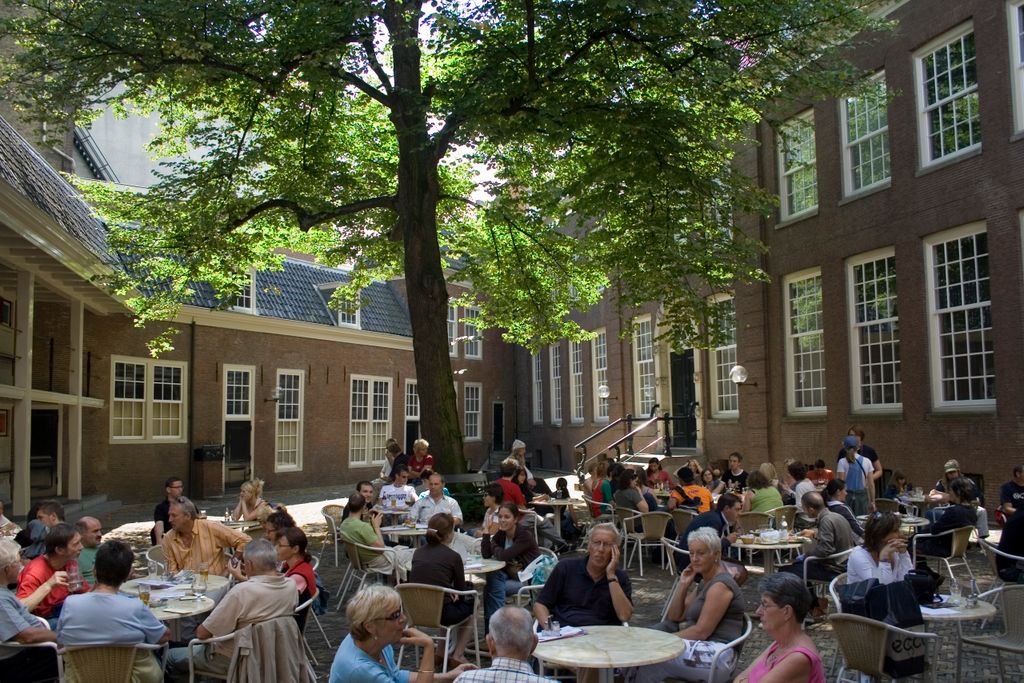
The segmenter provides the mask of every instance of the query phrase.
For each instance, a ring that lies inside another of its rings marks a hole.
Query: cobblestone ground
[[[343,606],[339,613],[337,593],[346,564],[343,552],[339,553],[340,566],[335,566],[333,548],[329,543],[323,552],[320,573],[332,597],[329,612],[319,618],[331,643],[329,647],[311,619],[306,634],[318,663],[315,667],[319,680],[326,680],[336,649],[347,632]],[[313,554],[321,553],[326,527],[319,513],[321,505],[340,500],[348,487],[338,490],[331,488],[281,492],[280,499],[293,502],[288,508],[305,530],[310,540],[310,549]],[[643,626],[657,623],[673,578],[655,563],[645,562],[645,576],[640,579],[635,562],[630,572],[633,579],[635,612],[632,626]],[[125,506],[103,520],[109,536],[127,537],[139,550],[148,545],[149,520],[152,506]],[[1000,673],[994,652],[968,648],[963,654],[962,681],[997,681]],[[955,624],[932,629],[943,637],[931,664],[937,667],[938,681],[955,681],[957,632]],[[822,654],[829,681],[834,680],[839,666],[831,667],[838,648],[833,632],[826,622],[811,626],[809,633]],[[745,668],[769,643],[768,635],[755,623],[755,629],[741,656],[740,669]],[[969,554],[970,565],[981,584],[991,583],[992,577],[980,549],[972,549]],[[1019,655],[1004,656],[1007,681],[1024,681],[1024,659]],[[756,586],[760,575],[755,568],[743,590],[751,616],[759,599]],[[230,498],[198,502],[213,515],[222,512]],[[984,627],[986,633],[1001,632],[1002,624],[998,618]],[[965,633],[981,632],[981,624],[965,624]]]

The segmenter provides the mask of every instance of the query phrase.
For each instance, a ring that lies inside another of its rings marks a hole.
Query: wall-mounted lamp
[[[610,396],[610,388],[606,385],[602,384],[597,387],[596,391],[599,398],[603,400],[610,399],[616,399],[617,397]]]
[[[736,365],[730,370],[729,375],[731,381],[737,385],[742,385],[757,386],[757,382],[752,382],[748,381],[749,375],[747,369],[741,365]]]
[[[271,394],[269,398],[264,399],[265,402],[279,402],[282,397],[281,387],[276,387]]]

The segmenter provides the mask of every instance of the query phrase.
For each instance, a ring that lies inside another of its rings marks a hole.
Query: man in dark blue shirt
[[[621,537],[613,524],[599,524],[591,531],[587,557],[562,560],[556,565],[535,603],[534,614],[540,625],[545,626],[552,616],[562,625],[577,626],[600,625],[620,625],[631,618],[633,611],[631,599],[631,583],[627,573],[619,567]]]

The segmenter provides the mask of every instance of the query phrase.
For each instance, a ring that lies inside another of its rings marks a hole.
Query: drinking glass
[[[144,604],[148,607],[150,602],[151,592],[151,587],[145,584],[139,584],[139,597]]]
[[[960,604],[962,594],[961,587],[958,581],[954,579],[950,583],[949,588],[950,596],[949,605],[956,606]]]
[[[79,569],[78,569],[77,565],[67,569],[68,589],[68,593],[77,593],[81,588],[83,583],[83,579]]]
[[[148,578],[153,579],[159,578],[160,570],[160,563],[151,559],[148,563]]]
[[[202,579],[204,583],[208,583],[209,569],[209,565],[206,563],[200,563],[198,568],[198,572]]]
[[[192,590],[195,595],[197,600],[201,599],[205,594],[208,588],[207,575],[201,572],[197,572],[193,577]]]

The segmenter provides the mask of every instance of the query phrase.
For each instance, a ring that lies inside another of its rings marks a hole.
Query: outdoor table
[[[744,543],[739,540],[731,546],[743,550],[758,550],[762,551],[765,575],[775,573],[775,553],[772,551],[781,550],[797,550],[802,548],[805,542],[811,540],[809,539],[798,541],[790,541],[775,543],[761,543],[759,540],[752,543]]]
[[[505,568],[506,562],[504,561],[486,558],[480,558],[478,559],[471,559],[466,561],[464,567],[465,574],[470,575],[484,575],[488,573]]]
[[[971,621],[988,620],[997,615],[996,605],[981,599],[972,607],[966,606],[966,596],[962,596],[957,606],[944,606],[937,608],[921,607],[922,617],[927,625],[947,623],[956,623],[957,629],[956,656],[952,661],[957,661],[961,656],[961,639],[963,635],[963,623]],[[949,595],[941,595],[944,601],[949,599]],[[933,675],[935,675],[935,666],[933,662]],[[937,648],[940,641],[936,641]]]
[[[916,528],[930,524],[929,520],[925,518],[909,515],[900,515],[900,523],[902,527],[907,527]],[[863,523],[866,523],[870,517],[869,515],[862,515],[857,516],[857,520]]]
[[[427,524],[417,524],[414,528],[403,524],[397,524],[399,525],[381,526],[381,533],[396,538],[412,538],[426,535],[427,529]]]
[[[683,653],[686,647],[686,641],[676,635],[651,629],[623,626],[585,626],[583,635],[540,642],[533,653],[541,662],[569,668],[598,669],[598,683],[612,683],[614,669],[656,664],[672,659]]]
[[[221,521],[224,526],[247,533],[258,528],[261,528],[261,524],[256,521],[245,521],[241,520],[237,521],[229,521]]]
[[[572,506],[583,506],[584,500],[571,499],[550,499],[545,501],[529,502],[528,505],[543,505],[550,506],[554,508],[562,508]],[[562,540],[561,529],[561,510],[557,510],[557,516],[553,524],[556,536]],[[534,512],[531,510],[526,510],[526,512]]]
[[[180,597],[168,599],[166,603],[152,606],[153,601],[158,601],[171,594],[185,592],[191,594],[191,581],[151,592],[151,602],[150,611],[160,622],[168,622],[173,640],[180,640],[178,619],[199,615],[211,611],[216,605],[216,601],[205,595],[201,598],[190,597],[184,598]],[[140,582],[164,583],[159,579],[142,578],[126,582],[120,586],[120,592],[137,597]],[[226,588],[230,583],[230,578],[210,574],[207,581],[207,594],[214,593]]]

